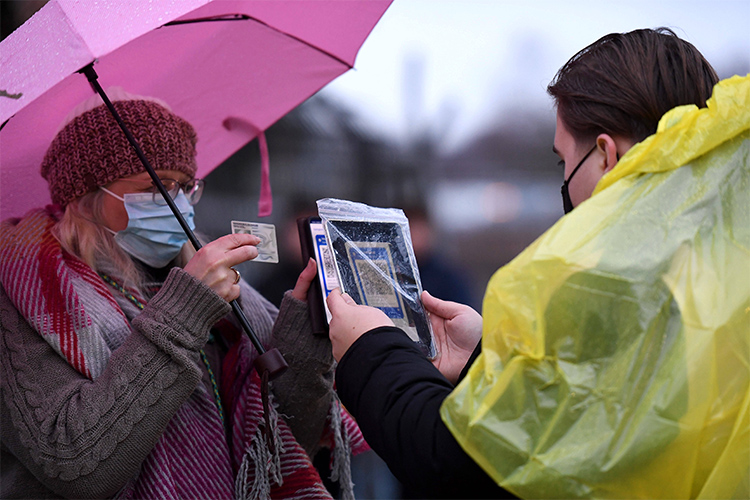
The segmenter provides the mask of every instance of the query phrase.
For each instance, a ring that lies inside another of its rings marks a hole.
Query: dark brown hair
[[[703,108],[718,78],[715,71],[699,51],[691,44],[679,38],[668,28],[638,30],[623,34],[617,33],[607,35],[577,53],[560,69],[547,90],[555,100],[560,118],[576,140],[592,140],[600,133],[623,136],[638,142],[655,132],[660,118],[669,110],[679,105],[694,104]]]

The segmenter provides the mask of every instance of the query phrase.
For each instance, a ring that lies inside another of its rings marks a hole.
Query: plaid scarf
[[[256,354],[246,336],[241,334],[226,356],[223,364],[222,397],[230,426],[233,446],[230,451],[214,400],[201,383],[175,414],[158,442],[142,465],[140,474],[120,491],[120,498],[331,498],[309,458],[294,438],[286,422],[278,416],[273,404],[268,405],[269,419],[273,432],[266,432],[261,394],[261,380],[251,366]],[[102,373],[111,354],[131,333],[130,322],[109,289],[95,272],[79,259],[63,250],[50,231],[60,215],[51,208],[31,212],[21,220],[4,221],[0,227],[0,281],[14,305],[34,329],[72,366],[85,377],[93,380]],[[343,448],[359,451],[367,448],[354,421],[335,403],[331,414],[334,424],[330,432],[339,456]],[[348,474],[343,485],[345,491],[352,492]]]

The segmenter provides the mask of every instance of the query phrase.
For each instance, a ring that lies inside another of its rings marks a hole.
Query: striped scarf
[[[266,432],[261,394],[261,381],[251,365],[256,354],[247,337],[242,334],[225,357],[223,368],[222,395],[234,445],[230,451],[214,400],[201,383],[175,414],[158,442],[142,465],[140,474],[120,491],[120,498],[331,498],[309,458],[294,438],[286,422],[279,417],[272,404],[268,406],[272,432]],[[109,289],[95,272],[79,259],[63,250],[50,231],[60,214],[49,208],[31,212],[21,220],[4,221],[0,226],[0,281],[17,309],[52,348],[82,375],[93,380],[102,373],[112,352],[132,333],[128,319]],[[366,445],[351,418],[335,404],[331,420],[342,422],[332,426],[332,441],[336,442],[335,452],[366,449]],[[351,492],[351,481],[347,474],[342,485],[345,491]]]

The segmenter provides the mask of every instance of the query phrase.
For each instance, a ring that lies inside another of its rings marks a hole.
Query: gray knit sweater
[[[200,349],[204,349],[218,378],[222,354],[215,344],[206,344],[210,328],[231,310],[229,305],[201,282],[179,268],[174,268],[162,287],[132,322],[134,332],[112,355],[103,374],[92,381],[82,376],[27,324],[0,288],[0,498],[110,498],[136,474],[173,415],[200,383],[211,384],[199,354]],[[274,382],[273,387],[280,413],[286,415],[297,440],[311,454],[317,449],[331,402],[333,360],[329,340],[311,335],[306,305],[287,293],[279,311],[244,283],[240,303],[249,320],[263,341],[279,348],[290,364],[290,370]],[[91,450],[112,449],[101,458]],[[148,411],[132,411],[144,407]]]

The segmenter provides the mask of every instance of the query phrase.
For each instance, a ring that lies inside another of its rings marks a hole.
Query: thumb
[[[326,299],[326,302],[331,313],[335,315],[337,311],[341,308],[346,306],[348,304],[343,293],[342,295],[340,288],[336,288],[332,290]]]
[[[315,278],[317,271],[317,264],[315,260],[310,257],[305,267],[301,273],[302,276],[309,281],[311,281]]]
[[[442,300],[435,297],[425,290],[421,296],[424,307],[430,313],[445,319],[450,319],[456,315],[459,312],[461,305],[457,303]]]
[[[341,294],[341,298],[343,299],[345,303],[352,306],[356,306],[358,305],[354,300],[348,293],[345,292]]]
[[[351,296],[346,293],[341,292],[340,288],[336,288],[330,292],[326,300],[328,307],[332,314],[335,314],[335,311],[343,307],[348,306],[357,306],[358,304],[353,300]]]
[[[292,292],[293,296],[299,300],[306,301],[309,289],[312,282],[316,277],[317,270],[314,259],[310,258],[306,266],[300,274]]]

